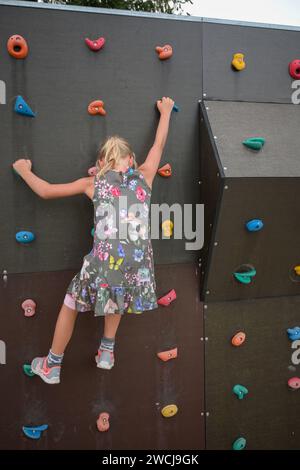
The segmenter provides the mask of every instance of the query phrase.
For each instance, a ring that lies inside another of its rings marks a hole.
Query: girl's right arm
[[[13,163],[13,167],[22,178],[35,193],[44,199],[51,199],[72,196],[78,194],[86,194],[91,200],[93,190],[94,176],[81,178],[70,183],[62,184],[51,184],[34,174],[31,170],[32,165],[30,160],[26,159],[20,159]]]

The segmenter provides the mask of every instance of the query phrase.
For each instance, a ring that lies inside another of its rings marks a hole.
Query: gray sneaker
[[[110,351],[106,350],[103,350],[99,349],[97,354],[95,357],[96,363],[98,368],[107,369],[111,369],[114,365],[114,353]]]
[[[43,381],[49,384],[56,384],[60,383],[60,376],[61,366],[58,366],[48,367],[47,362],[47,357],[37,357],[32,360],[31,367],[31,369],[33,373],[40,376]]]

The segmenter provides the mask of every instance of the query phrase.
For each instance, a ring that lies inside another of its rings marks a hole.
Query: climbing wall
[[[1,156],[0,193],[3,203],[1,214],[1,271],[3,275],[0,294],[4,314],[0,317],[1,381],[6,398],[0,425],[0,448],[5,449],[177,449],[204,448],[204,366],[203,315],[199,295],[199,272],[196,264],[197,252],[185,251],[184,240],[153,240],[158,298],[175,289],[176,298],[171,304],[140,315],[126,315],[119,328],[116,349],[116,364],[111,371],[96,369],[94,358],[103,330],[103,319],[94,318],[92,312],[80,314],[74,335],[66,353],[60,386],[47,386],[39,378],[27,376],[22,368],[37,355],[47,353],[58,314],[69,282],[81,266],[83,257],[92,249],[93,206],[85,196],[54,200],[43,200],[37,197],[11,169],[12,161],[25,156],[32,160],[34,173],[52,183],[64,183],[83,177],[94,164],[99,143],[112,133],[124,136],[132,145],[139,162],[143,161],[154,140],[159,115],[155,102],[163,96],[172,96],[179,110],[173,114],[162,162],[172,165],[172,178],[157,177],[153,188],[152,203],[196,203],[199,196],[199,161],[194,159],[199,152],[197,120],[199,91],[201,87],[201,25],[197,22],[178,22],[151,16],[135,16],[97,9],[92,11],[36,4],[29,6],[0,5],[0,78],[6,85],[6,102],[0,105],[1,132],[0,147]],[[14,34],[21,34],[28,43],[29,53],[25,60],[15,60],[6,50],[7,39]],[[154,47],[171,42],[175,53],[169,61],[160,61]],[[83,39],[101,36],[106,38],[104,49],[96,53],[88,48]],[[88,105],[95,99],[103,100],[107,115],[90,116],[87,111]],[[110,414],[110,432],[99,433],[95,422],[102,411]],[[18,95],[23,98],[36,116],[32,117],[17,114],[14,109]],[[22,431],[23,426],[34,427],[47,425],[39,439],[29,439]],[[30,317],[23,315],[22,302],[32,298],[36,304],[36,314]],[[15,236],[20,230],[34,233],[35,241],[25,244],[17,243]],[[156,354],[176,349],[179,357],[164,362]],[[166,406],[171,407],[171,419],[161,415]],[[179,412],[172,416],[175,406]]]

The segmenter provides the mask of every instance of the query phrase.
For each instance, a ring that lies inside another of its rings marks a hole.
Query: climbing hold
[[[264,225],[262,221],[263,220],[258,219],[254,219],[249,221],[244,225],[246,225],[246,229],[251,232],[256,231],[258,231],[262,229]]]
[[[231,64],[234,69],[238,71],[245,69],[246,65],[244,58],[244,54],[242,53],[235,53],[234,52],[233,57]]]
[[[250,268],[246,267],[247,271],[235,272],[233,274],[236,280],[243,284],[250,284],[252,280],[256,275],[256,271],[255,268]]]
[[[296,326],[297,327],[287,329],[287,333],[289,338],[291,341],[296,341],[294,340],[300,339],[300,327]]]
[[[293,377],[288,380],[288,385],[290,388],[295,390],[300,388],[300,378],[298,377]]]
[[[242,437],[241,437],[237,439],[236,439],[233,444],[232,447],[233,450],[243,450],[246,446],[246,439]]]
[[[171,165],[169,163],[165,164],[165,165],[158,169],[158,174],[163,177],[170,177],[172,173]]]
[[[242,142],[245,146],[253,150],[260,150],[263,146],[265,142],[265,139],[261,137],[253,137],[247,139]]]
[[[17,113],[26,116],[31,117],[35,117],[36,113],[33,112],[29,106],[22,97],[23,96],[18,95],[16,99],[14,110]]]
[[[94,237],[94,234],[95,230],[93,227],[91,231],[91,236]]]
[[[96,166],[94,166],[90,168],[89,167],[88,172],[89,176],[95,176],[97,174],[98,170]]]
[[[22,307],[24,311],[24,316],[29,317],[31,317],[35,315],[36,304],[32,299],[28,299],[24,301],[23,300]]]
[[[44,425],[32,427],[23,426],[22,429],[25,435],[29,438],[34,439],[38,439],[41,437],[41,433],[49,428],[47,424],[44,424]]]
[[[173,223],[171,220],[166,220],[162,223],[162,227],[163,235],[166,237],[170,237],[172,236],[174,224]]]
[[[177,414],[178,410],[178,407],[174,404],[169,404],[171,405],[166,405],[161,411],[162,415],[167,418],[172,417]]]
[[[173,111],[178,112],[179,111],[179,107],[175,104],[174,103],[172,110]]]
[[[300,60],[298,59],[294,59],[296,60],[291,61],[289,65],[289,72],[291,77],[298,80],[300,79]]]
[[[171,57],[173,53],[172,46],[168,44],[167,45],[161,46],[156,46],[156,48],[155,49],[158,54],[159,59],[161,60],[165,60]]]
[[[31,242],[36,239],[34,233],[27,231],[21,231],[17,233],[15,237],[17,242],[24,244],[26,244]]]
[[[24,372],[27,376],[32,377],[35,375],[31,368],[31,365],[29,364],[24,364],[23,366],[23,370]]]
[[[165,362],[171,359],[173,359],[177,358],[178,351],[177,348],[175,348],[170,350],[157,353],[158,358]]]
[[[248,389],[242,385],[238,384],[236,384],[233,388],[233,392],[239,399],[243,399],[248,393]]]
[[[294,267],[294,270],[297,276],[299,276],[300,274],[300,265],[298,265]]]
[[[22,36],[18,35],[13,35],[8,39],[7,44],[7,49],[9,54],[13,57],[17,59],[23,59],[27,57],[28,53],[28,46],[26,41]]]
[[[245,333],[240,331],[233,336],[231,340],[232,345],[238,347],[242,345],[245,341],[246,337],[246,335]]]
[[[36,312],[35,313],[36,304],[33,300],[29,299],[28,299],[24,301],[23,300],[22,307],[24,310],[24,316],[28,317],[32,317]]]
[[[165,296],[161,297],[157,300],[157,303],[160,305],[167,306],[171,305],[169,304],[176,299],[176,293],[174,289],[170,290]]]
[[[100,413],[96,423],[97,425],[97,427],[100,432],[104,432],[108,430],[110,426],[109,419],[109,413],[105,412],[101,412],[103,413]]]
[[[100,100],[95,100],[90,103],[88,107],[88,112],[90,115],[94,115],[101,114],[99,115],[105,116],[106,114],[106,112],[104,108],[104,102]]]
[[[85,38],[85,42],[87,46],[88,46],[90,50],[95,51],[97,51],[104,47],[105,42],[105,38],[103,37],[99,37],[98,39],[94,40],[90,40],[89,38]]]

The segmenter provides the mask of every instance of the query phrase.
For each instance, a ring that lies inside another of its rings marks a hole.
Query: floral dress
[[[94,239],[92,251],[83,258],[83,264],[80,272],[75,275],[66,292],[71,295],[75,301],[76,311],[94,311],[95,316],[99,316],[114,313],[139,313],[157,308],[156,286],[154,272],[153,253],[150,234],[150,209],[151,191],[140,170],[130,168],[125,172],[119,172],[115,170],[110,170],[103,176],[96,175],[94,184],[95,188],[93,199],[94,207]]]

